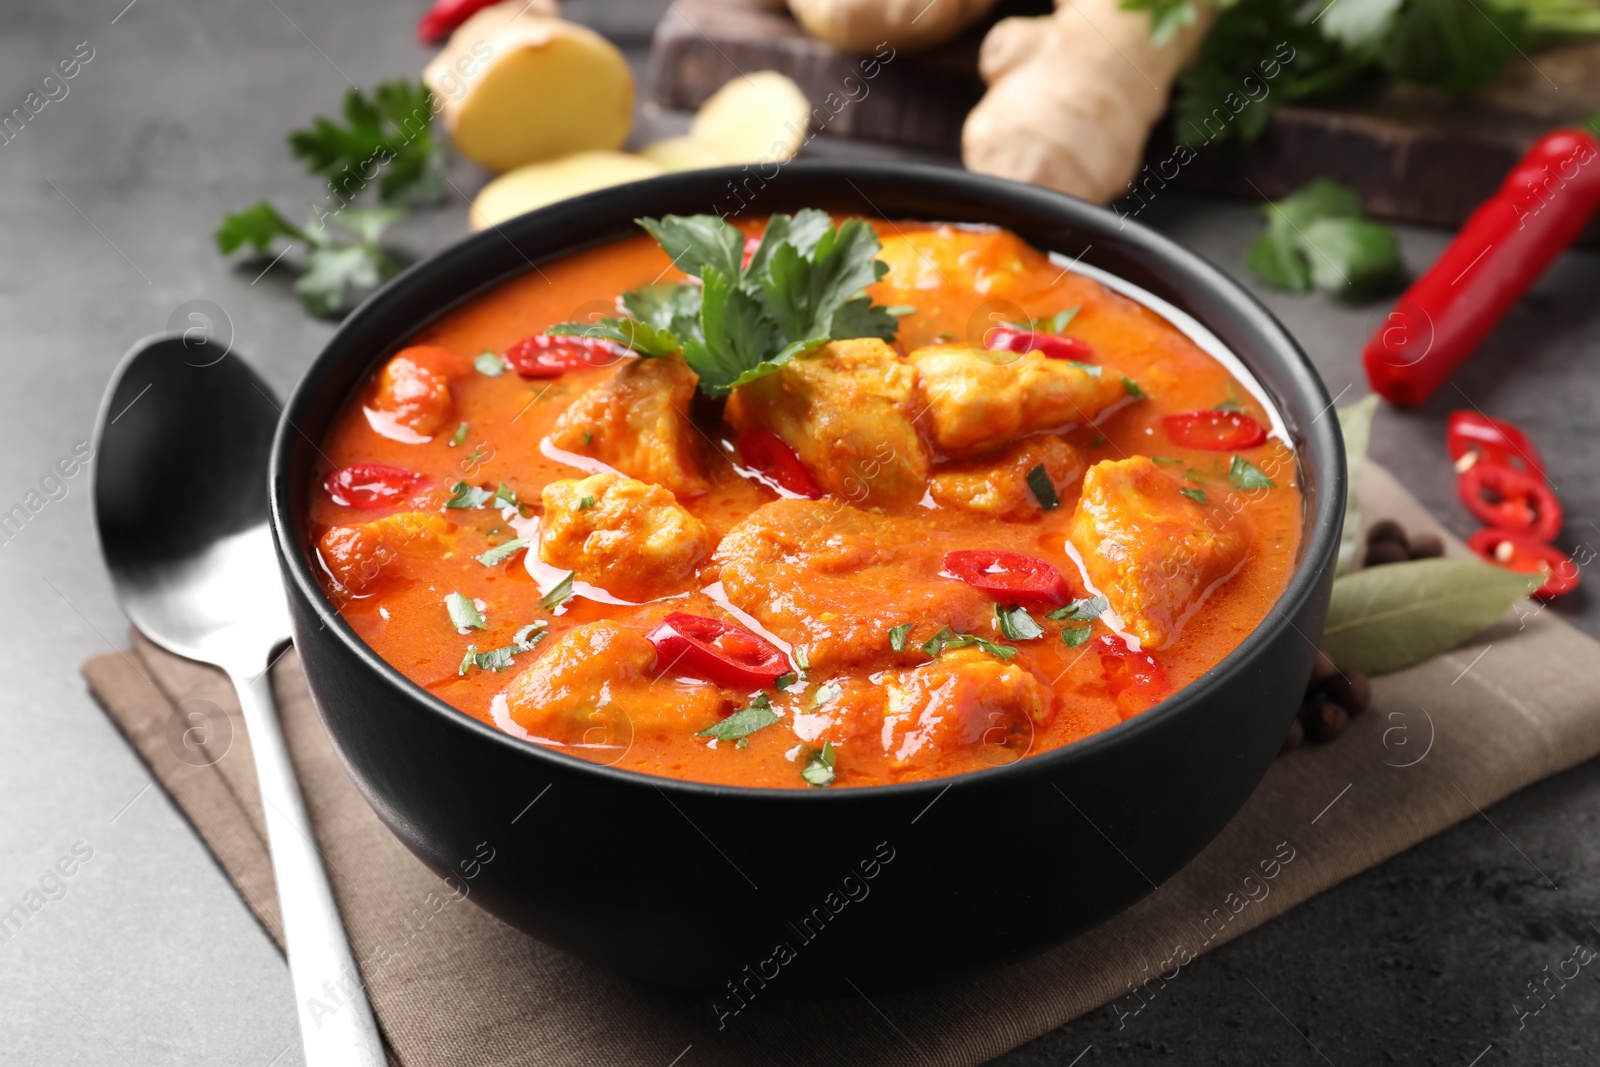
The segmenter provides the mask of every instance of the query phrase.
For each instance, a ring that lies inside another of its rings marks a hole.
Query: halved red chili
[[[591,337],[539,334],[524,339],[511,346],[504,354],[505,361],[523,378],[535,379],[557,377],[568,372],[610,366],[628,354],[627,348],[609,341]]]
[[[745,464],[789,492],[808,499],[819,499],[824,495],[795,452],[778,436],[767,431],[746,429],[739,432],[737,439],[737,448]]]
[[[684,671],[723,687],[742,689],[770,686],[776,679],[794,669],[784,652],[764,639],[739,626],[711,618],[683,613],[671,613],[646,636],[656,650],[663,669]]]
[[[1235,451],[1255,448],[1267,442],[1267,432],[1252,416],[1238,412],[1205,410],[1167,416],[1163,417],[1163,426],[1168,437],[1174,444],[1184,447],[1220,451]]]
[[[1543,459],[1538,449],[1517,426],[1470,410],[1459,410],[1450,414],[1446,438],[1448,451],[1461,470],[1482,459],[1537,475],[1543,481],[1546,477]],[[1463,459],[1470,454],[1475,457],[1471,460]]]
[[[1488,525],[1546,542],[1552,541],[1559,533],[1562,523],[1562,509],[1557,497],[1537,475],[1484,459],[1477,462],[1458,476],[1458,492],[1465,506],[1476,516]]]
[[[1468,541],[1469,547],[1487,561],[1514,571],[1531,574],[1546,574],[1549,578],[1531,595],[1547,601],[1571,591],[1579,585],[1580,571],[1576,563],[1557,547],[1505,529],[1488,528],[1477,532]]]
[[[1004,603],[1064,604],[1073,598],[1071,587],[1056,567],[1045,560],[1013,552],[994,550],[960,550],[947,553],[942,560],[943,571]]]
[[[994,327],[986,332],[984,340],[985,348],[991,350],[1006,350],[1022,354],[1032,351],[1039,351],[1049,358],[1088,362],[1093,358],[1094,351],[1087,343],[1077,338],[1006,327]]]
[[[1125,718],[1144,710],[1161,700],[1172,691],[1172,685],[1165,671],[1149,652],[1131,650],[1122,638],[1114,634],[1106,634],[1096,639],[1096,650],[1100,657],[1105,685],[1116,698]]]
[[[422,475],[409,470],[380,464],[359,464],[332,471],[324,481],[324,487],[334,503],[369,510],[395,506],[408,501],[425,479]]]

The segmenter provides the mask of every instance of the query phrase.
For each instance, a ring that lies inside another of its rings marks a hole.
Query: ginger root
[[[897,50],[916,51],[949,39],[981,17],[993,6],[995,0],[879,0],[788,0],[791,13],[809,33],[845,51],[868,52],[885,43]]]
[[[1060,0],[1053,15],[1003,19],[992,28],[982,44],[978,66],[990,89],[968,117],[963,128],[963,160],[968,169],[1049,187],[1098,203],[1109,203],[1138,174],[1149,130],[1164,111],[1175,76],[1192,55],[1219,12],[1217,6],[1200,3],[1198,20],[1161,46],[1152,41],[1146,12],[1122,10],[1118,0]]]
[[[786,161],[794,156],[805,140],[812,106],[795,82],[781,73],[769,70],[734,77],[702,104],[691,125],[690,137],[713,146],[725,156],[728,163],[749,163]]]
[[[642,156],[611,151],[588,151],[553,160],[529,164],[507,172],[487,184],[473,200],[469,222],[474,230],[484,229],[526,212],[575,196],[610,186],[656,176],[662,173],[662,167]]]
[[[424,71],[424,80],[439,99],[441,120],[456,147],[466,157],[490,170],[501,171],[586,150],[614,150],[621,146],[631,129],[635,82],[623,56],[615,46],[590,29],[552,17],[521,14],[526,0],[512,0],[481,11],[463,23]]]
[[[672,172],[722,166],[732,162],[725,153],[714,144],[691,136],[677,136],[653,142],[640,150],[640,155],[658,165],[663,172]]]

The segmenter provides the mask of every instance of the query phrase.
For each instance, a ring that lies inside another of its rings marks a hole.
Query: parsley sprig
[[[1245,265],[1270,287],[1296,292],[1318,289],[1338,296],[1355,298],[1376,295],[1395,285],[1401,279],[1402,267],[1397,239],[1390,227],[1361,218],[1361,204],[1355,192],[1329,180],[1319,179],[1305,185],[1284,200],[1262,206],[1268,228],[1248,249]]]
[[[797,356],[833,340],[869,337],[893,340],[899,323],[892,309],[874,304],[863,291],[886,273],[888,266],[877,258],[880,245],[873,229],[862,219],[848,219],[837,225],[822,211],[807,208],[793,215],[773,215],[748,264],[743,263],[745,237],[740,230],[712,215],[636,219],[692,281],[649,286],[623,293],[622,303],[627,315],[551,326],[548,333],[596,337],[627,346],[643,357],[664,357],[679,351],[698,375],[700,391],[716,398],[774,371]]]
[[[404,213],[394,208],[347,208],[320,216],[315,211],[305,227],[295,227],[267,201],[262,201],[226,216],[214,235],[219,251],[225,256],[248,246],[259,256],[266,256],[279,241],[304,247],[299,262],[301,272],[293,286],[305,310],[314,315],[333,318],[352,308],[361,296],[397,272],[398,266],[378,245],[383,232]],[[328,222],[335,222],[337,229],[329,229]]]
[[[371,184],[374,171],[379,199],[388,205],[410,201],[436,202],[442,197],[443,185],[440,163],[444,147],[433,138],[431,93],[421,81],[397,80],[379,84],[368,94],[352,87],[343,100],[343,124],[318,115],[309,127],[290,132],[288,140],[293,155],[305,161],[309,172],[326,178],[329,190],[348,201]]]

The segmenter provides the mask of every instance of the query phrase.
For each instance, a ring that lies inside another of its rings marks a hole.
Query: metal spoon
[[[124,357],[107,389],[96,424],[92,495],[98,535],[119,603],[134,625],[154,643],[176,654],[218,666],[228,674],[238,692],[259,781],[307,1067],[381,1066],[386,1059],[310,827],[277,719],[267,675],[271,655],[290,638],[287,610],[268,526],[268,454],[280,407],[268,387],[244,362],[218,343],[193,334],[167,334],[142,340]]]

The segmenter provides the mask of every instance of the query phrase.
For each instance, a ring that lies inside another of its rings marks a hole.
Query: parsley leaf
[[[809,658],[809,654],[806,648],[802,646],[794,646],[792,651],[791,658],[794,664],[798,667],[803,678],[808,673],[811,668]]]
[[[937,658],[943,651],[975,645],[987,653],[1003,660],[1008,660],[1016,655],[1018,650],[1012,647],[991,642],[970,634],[954,634],[948,626],[943,626],[932,638],[922,646],[922,651],[931,658]]]
[[[516,493],[503,481],[498,484],[497,489],[491,498],[491,506],[498,508],[508,507],[519,508],[519,501]]]
[[[1194,24],[1198,13],[1194,0],[1122,0],[1119,6],[1125,10],[1146,10],[1149,15],[1149,32],[1154,45],[1164,45],[1186,27]]]
[[[634,221],[652,236],[678,269],[689,275],[701,275],[708,266],[726,276],[737,278],[742,275],[744,236],[739,230],[715,215],[676,216],[669,215],[659,219],[639,218]]]
[[[580,500],[577,509],[579,511],[589,510],[595,507],[597,503],[596,499],[591,495],[585,495]]]
[[[908,635],[914,625],[913,623],[904,623],[891,628],[888,632],[890,646],[893,651],[900,652],[905,650]]]
[[[817,688],[813,698],[813,707],[820,706],[838,697],[842,692],[842,687],[830,683]]]
[[[1103,372],[1103,367],[1097,364],[1092,364],[1074,360],[1067,360],[1068,364],[1085,373],[1091,377],[1098,378],[1102,376]]]
[[[1230,483],[1239,489],[1250,490],[1274,487],[1275,483],[1257,467],[1241,457],[1233,456],[1228,476]]]
[[[573,583],[576,572],[570,572],[559,581],[550,591],[541,598],[540,605],[546,610],[553,610],[566,602],[573,594]]]
[[[484,629],[487,623],[473,601],[458,591],[452,591],[444,600],[450,620],[457,629]]]
[[[798,674],[792,670],[781,675],[774,680],[774,685],[777,690],[782,691],[787,689],[798,681]]]
[[[778,721],[780,716],[772,710],[769,698],[764,693],[759,695],[746,707],[734,712],[711,726],[698,732],[697,736],[713,738],[719,741],[734,741],[745,737]]]
[[[1148,395],[1142,388],[1137,381],[1124,374],[1121,379],[1126,395],[1136,400],[1146,399]]]
[[[1072,648],[1078,647],[1087,641],[1092,633],[1092,627],[1087,626],[1064,628],[1060,633],[1061,639],[1067,647]]]
[[[1056,509],[1059,505],[1059,499],[1048,472],[1042,463],[1027,471],[1026,479],[1028,486],[1043,510],[1048,511]]]
[[[348,208],[314,217],[303,229],[294,226],[264,200],[225,217],[214,235],[220,253],[227,255],[246,247],[263,256],[280,240],[305,246],[294,288],[305,310],[320,317],[336,317],[353,307],[359,297],[399,271],[396,263],[377,245],[383,231],[402,215],[398,210],[382,208],[366,209]],[[337,237],[327,227],[330,220],[355,239]]]
[[[305,161],[310,173],[326,177],[329,190],[347,202],[370,184],[372,171],[378,171],[378,194],[383,203],[396,203],[408,199],[435,202],[442,196],[442,146],[433,139],[431,93],[421,82],[399,80],[378,84],[369,95],[353,88],[345,95],[343,110],[345,126],[319,115],[309,127],[291,132],[288,140],[293,155]]]
[[[1181,495],[1188,497],[1202,504],[1208,504],[1208,499],[1203,489],[1181,488],[1179,491]]]
[[[1044,334],[1061,335],[1080,310],[1082,305],[1075,305],[1052,316],[1041,318],[1030,318],[1018,323],[1006,323],[1010,328]]]
[[[549,634],[543,621],[522,626],[516,633],[511,644],[482,652],[478,651],[474,645],[469,645],[466,654],[458,667],[458,675],[464,675],[472,667],[499,672],[512,666],[514,656],[532,650],[537,643]]]
[[[1087,598],[1075,600],[1065,606],[1052,611],[1045,616],[1050,620],[1093,621],[1110,607],[1107,598],[1099,596],[1092,598]]]
[[[521,549],[527,546],[532,542],[532,538],[526,537],[518,537],[491,548],[481,554],[477,558],[480,563],[486,566],[494,566],[509,558]]]
[[[464,440],[469,430],[469,422],[462,421],[457,428],[448,443],[450,447],[455,447],[461,444]]]
[[[1343,297],[1371,296],[1393,286],[1400,279],[1402,267],[1397,241],[1390,227],[1360,218],[1360,201],[1354,192],[1324,178],[1306,184],[1284,200],[1266,205],[1262,210],[1268,221],[1267,229],[1248,249],[1245,265],[1267,286],[1294,292],[1307,292],[1314,288]]]
[[[463,480],[457,482],[452,488],[452,497],[446,502],[445,507],[454,509],[469,508],[482,508],[495,496],[482,488]]]
[[[678,352],[682,346],[678,338],[668,330],[655,328],[646,323],[631,318],[610,317],[591,323],[561,323],[550,326],[545,332],[551,335],[580,336],[609,341],[623,346],[644,357],[666,357]]]
[[[801,770],[801,777],[812,786],[820,788],[825,787],[835,780],[835,754],[831,741],[825,741],[820,751],[807,750],[810,758]]]
[[[1002,634],[1007,638],[1013,640],[1032,640],[1044,635],[1045,631],[1037,623],[1025,607],[1014,605],[1005,608],[996,603],[994,611]]]
[[[497,377],[504,373],[506,366],[502,358],[492,351],[486,351],[476,356],[474,362],[474,368],[478,374],[490,377]]]

